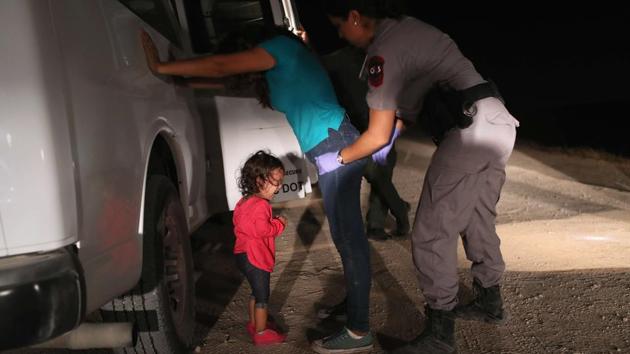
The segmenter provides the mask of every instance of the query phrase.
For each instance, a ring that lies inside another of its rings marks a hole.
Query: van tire
[[[195,296],[192,252],[185,214],[176,189],[170,179],[161,175],[149,176],[145,193],[143,249],[143,267],[140,281],[131,292],[111,302],[102,311],[104,321],[112,321],[133,322],[138,332],[134,347],[121,350],[126,353],[182,353],[191,351],[195,326]]]

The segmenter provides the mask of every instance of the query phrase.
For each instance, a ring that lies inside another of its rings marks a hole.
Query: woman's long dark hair
[[[324,0],[324,9],[326,14],[330,16],[346,19],[351,10],[355,10],[364,16],[376,19],[391,18],[399,18],[404,12],[404,5],[401,0]]]
[[[237,52],[253,48],[262,42],[280,35],[286,36],[299,42],[300,44],[305,45],[297,35],[282,27],[261,26],[251,26],[239,31],[234,31],[226,35],[221,41],[217,50],[218,53],[224,53]],[[260,104],[266,108],[273,108],[271,104],[269,86],[263,72],[236,75],[228,80],[228,87],[236,89],[252,86],[253,85],[255,93]]]
[[[260,150],[249,157],[241,169],[241,173],[237,183],[242,195],[246,197],[260,192],[261,182],[269,179],[272,171],[279,168],[284,171],[284,167],[280,159],[268,152],[263,150]]]

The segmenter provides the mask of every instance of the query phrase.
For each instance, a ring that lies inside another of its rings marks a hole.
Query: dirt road
[[[630,186],[630,161],[587,150],[562,151],[526,145],[520,143],[508,163],[507,179],[498,208],[497,226],[507,267],[503,288],[506,309],[510,312],[510,320],[502,326],[456,321],[458,353],[630,353]],[[195,262],[198,269],[197,292],[197,334],[199,353],[310,353],[309,342],[342,327],[342,322],[317,320],[315,313],[318,306],[335,304],[343,297],[344,291],[339,257],[331,241],[317,188],[307,199],[274,205],[277,210],[289,218],[290,226],[277,241],[277,267],[272,276],[270,311],[281,328],[288,330],[288,343],[264,349],[254,348],[245,330],[246,306],[249,296],[249,287],[237,270],[232,255],[233,238],[229,213],[217,215],[194,234]],[[420,333],[424,323],[424,300],[418,286],[411,258],[409,238],[370,242],[373,270],[373,286],[371,296],[371,323],[377,342],[373,353],[387,352]],[[426,138],[403,136],[397,144],[399,160],[394,176],[394,181],[404,199],[416,206],[425,171],[434,147]],[[460,244],[460,298],[466,303],[471,297],[469,266]],[[67,350],[31,350],[10,352],[22,354],[72,352]],[[361,193],[364,206],[370,189],[366,182]],[[89,353],[111,353],[107,349]]]
[[[459,321],[456,327],[459,353],[630,353],[630,179],[630,161],[590,151],[562,151],[519,144],[506,169],[508,178],[498,208],[498,230],[507,267],[503,289],[510,320],[503,327]],[[239,353],[256,352],[283,353],[309,353],[309,341],[340,327],[342,323],[317,321],[315,314],[317,306],[334,304],[343,297],[342,271],[338,254],[331,242],[320,198],[316,190],[307,199],[275,205],[276,209],[288,217],[291,227],[277,241],[277,267],[272,276],[270,311],[289,335],[287,343],[263,350],[252,347],[244,327],[249,289],[232,262],[229,215],[219,216],[198,231],[195,237],[198,248],[196,262],[201,273],[198,282],[198,337],[203,343],[197,350],[202,353]],[[409,238],[381,242],[371,241],[373,276],[371,324],[378,341],[373,353],[386,352],[418,334],[424,328],[423,297],[418,287],[411,259]],[[403,198],[416,205],[425,170],[434,147],[427,139],[402,137],[398,144],[399,158],[394,180]],[[463,302],[471,298],[469,265],[460,246],[460,292]],[[370,187],[366,182],[361,195],[365,205]]]

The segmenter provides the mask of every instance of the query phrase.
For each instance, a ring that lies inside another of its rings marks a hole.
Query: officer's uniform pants
[[[472,262],[472,275],[480,281],[483,288],[499,284],[505,267],[500,248],[500,242],[495,229],[496,207],[505,178],[505,167],[514,145],[518,123],[508,112],[497,98],[486,98],[476,102],[477,113],[473,116],[473,124],[468,128],[451,130],[435,152],[426,174],[414,225],[412,237],[413,261],[419,273],[419,281],[428,305],[433,309],[450,310],[457,304],[458,281],[457,268],[457,240],[461,235],[467,258]]]

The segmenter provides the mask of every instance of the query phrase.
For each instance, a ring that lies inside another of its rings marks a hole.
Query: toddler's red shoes
[[[247,322],[247,325],[245,325],[246,330],[247,328],[247,333],[249,333],[249,336],[252,337],[256,334],[256,325],[250,322]],[[267,328],[272,329],[277,332],[278,330],[278,328],[275,323],[267,321]]]
[[[254,333],[252,337],[254,344],[258,346],[268,345],[281,343],[285,341],[287,336],[284,334],[279,333],[273,329],[267,328],[262,332],[258,333]]]
[[[253,337],[256,331],[255,330],[255,326],[253,323],[249,322],[247,322],[246,327],[246,329],[248,333],[251,337]],[[269,329],[271,329],[277,331],[277,327],[273,322],[269,322],[269,320],[266,324],[266,328]]]

